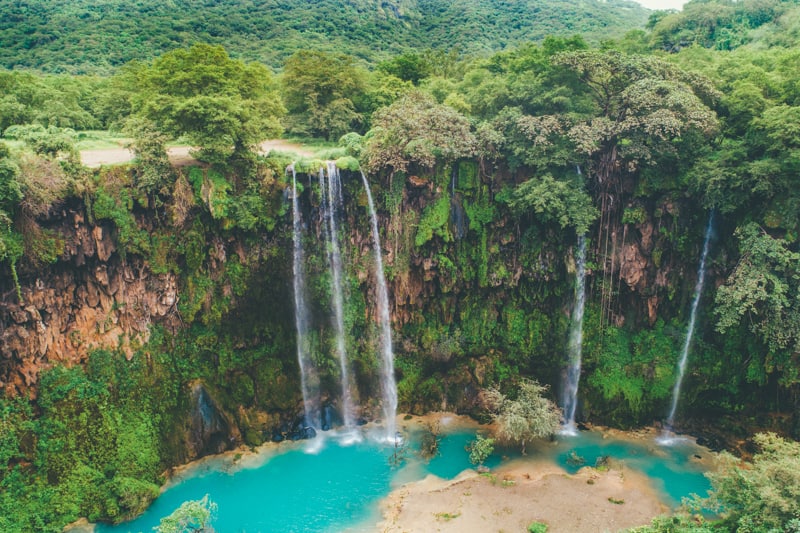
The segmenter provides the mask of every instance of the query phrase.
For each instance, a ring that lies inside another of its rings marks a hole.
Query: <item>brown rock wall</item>
[[[178,297],[177,282],[173,274],[152,274],[143,260],[135,258],[122,259],[116,250],[110,229],[102,225],[88,225],[82,212],[70,213],[64,254],[57,263],[37,269],[35,278],[21,278],[21,303],[14,291],[7,292],[0,302],[0,389],[15,394],[30,392],[34,394],[40,372],[56,363],[72,365],[84,362],[92,348],[120,348],[129,355],[149,338],[151,325],[157,322],[176,328],[179,320],[175,309]]]

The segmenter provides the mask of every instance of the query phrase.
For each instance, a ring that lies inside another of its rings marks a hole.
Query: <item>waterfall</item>
[[[585,235],[578,236],[576,262],[576,277],[573,308],[567,349],[568,365],[563,391],[562,401],[564,417],[564,424],[562,428],[562,434],[576,434],[575,418],[577,403],[577,395],[581,369],[582,347],[582,326],[585,303],[585,283],[586,241]]]
[[[312,427],[319,427],[318,411],[318,380],[312,364],[308,337],[309,325],[309,312],[306,299],[304,260],[304,254],[302,240],[303,227],[299,207],[295,168],[293,163],[286,169],[292,173],[292,184],[293,242],[293,285],[295,305],[295,315],[297,356],[299,365],[304,408],[305,424]]]
[[[691,307],[689,323],[678,366],[678,377],[674,385],[671,406],[669,414],[666,420],[667,427],[671,428],[673,424],[680,395],[680,391],[685,372],[689,350],[695,328],[697,312],[701,295],[703,288],[706,271],[706,260],[709,249],[713,223],[713,210],[709,217],[706,229],[702,253]]]
[[[326,249],[328,262],[331,275],[331,300],[332,314],[331,318],[334,326],[336,354],[340,365],[340,375],[342,394],[342,415],[344,426],[351,429],[354,425],[354,420],[345,337],[343,302],[342,263],[339,241],[338,222],[343,201],[340,175],[334,161],[327,161],[327,185],[324,172],[320,168],[319,177],[321,199],[320,206],[320,213],[323,220],[323,228],[327,243]]]
[[[394,374],[394,359],[392,343],[388,296],[384,275],[380,241],[374,205],[368,181],[363,171],[361,174],[367,196],[369,209],[376,267],[376,279],[379,317],[381,330],[380,341],[382,406],[386,423],[386,438],[391,442],[396,442],[397,438],[396,426],[397,392]]]

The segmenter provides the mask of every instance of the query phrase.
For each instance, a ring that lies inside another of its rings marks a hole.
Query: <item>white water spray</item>
[[[394,374],[394,361],[390,320],[388,295],[384,275],[379,234],[375,209],[368,181],[363,171],[361,174],[367,196],[368,202],[376,268],[376,281],[378,302],[378,311],[381,329],[380,342],[382,405],[386,426],[386,439],[391,442],[397,442],[396,419],[396,413],[398,401],[396,384]]]
[[[689,323],[685,340],[679,361],[678,368],[678,378],[674,384],[671,407],[666,421],[666,425],[669,429],[673,425],[680,394],[681,387],[685,372],[690,347],[695,328],[697,311],[701,295],[703,288],[706,271],[706,261],[709,248],[712,231],[713,221],[713,211],[709,217],[703,247],[691,308]]]
[[[582,326],[585,303],[585,288],[586,238],[584,234],[578,237],[577,254],[575,258],[576,264],[576,276],[574,302],[569,337],[567,354],[569,359],[565,382],[563,388],[563,394],[562,403],[564,415],[564,422],[561,433],[571,435],[577,434],[575,423],[575,417],[577,405],[577,396],[581,370],[582,348]]]
[[[295,168],[293,163],[286,169],[292,173],[292,184],[293,242],[293,285],[295,305],[295,316],[297,355],[300,372],[304,409],[305,424],[314,427],[319,427],[317,403],[318,403],[318,379],[311,360],[308,335],[309,327],[309,315],[306,298],[304,262],[304,253],[302,241],[303,227],[300,213]]]
[[[354,428],[353,406],[350,386],[349,367],[347,358],[344,325],[342,270],[341,253],[339,243],[338,220],[343,201],[342,197],[341,180],[338,169],[333,161],[328,161],[326,166],[327,174],[327,184],[325,174],[320,168],[319,177],[321,200],[320,207],[324,230],[327,243],[326,251],[332,279],[331,287],[332,321],[334,326],[336,355],[340,366],[340,377],[342,393],[342,417],[345,428]]]

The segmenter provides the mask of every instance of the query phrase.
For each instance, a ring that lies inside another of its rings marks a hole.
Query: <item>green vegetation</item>
[[[270,11],[245,1],[171,7],[141,2],[32,2],[0,6],[0,58],[9,66],[32,66],[52,73],[0,72],[0,295],[0,327],[26,323],[29,290],[71,273],[102,266],[175,281],[178,297],[164,330],[151,325],[151,341],[127,353],[94,349],[85,364],[65,369],[46,353],[42,370],[18,379],[16,353],[0,362],[0,379],[37,395],[0,398],[0,529],[55,531],[79,516],[114,522],[137,513],[150,501],[165,469],[186,459],[182,434],[191,384],[202,383],[252,446],[295,415],[299,393],[291,312],[291,241],[285,171],[294,158],[286,153],[257,154],[258,143],[285,130],[319,147],[314,157],[296,160],[301,208],[309,228],[305,247],[313,315],[323,316],[331,285],[313,222],[320,194],[315,175],[329,158],[342,170],[345,202],[342,227],[353,231],[345,249],[348,346],[355,382],[366,404],[375,393],[374,323],[371,318],[371,264],[363,256],[368,224],[359,169],[369,170],[392,294],[400,408],[417,414],[444,406],[499,423],[498,438],[520,445],[553,432],[559,420],[549,389],[537,383],[557,384],[563,365],[575,269],[574,236],[586,234],[588,281],[581,391],[583,417],[623,427],[649,423],[663,415],[671,393],[709,211],[715,212],[709,272],[681,405],[697,420],[711,419],[740,435],[755,424],[800,438],[800,286],[799,89],[797,69],[800,9],[795,2],[695,0],[681,13],[654,12],[648,28],[594,46],[590,30],[605,22],[604,39],[610,38],[622,8],[634,19],[642,12],[622,2],[607,2],[588,19],[574,6],[555,20],[531,1],[513,3],[455,2],[346,2],[287,2]],[[763,450],[749,469],[729,464],[714,482],[724,527],[755,531],[796,528],[794,443],[769,436],[756,439]],[[78,165],[75,148],[130,141],[137,158],[129,164],[90,170]],[[321,387],[336,398],[337,365],[328,356],[333,334],[323,325],[309,339],[319,366]],[[108,230],[115,247],[111,257],[78,264],[76,231]],[[197,147],[199,164],[174,168],[166,158],[165,147],[177,140]],[[534,15],[542,23],[584,33],[516,44],[522,35],[539,40],[529,21]],[[663,531],[718,527],[678,516],[656,522]],[[481,465],[493,440],[479,437],[470,450]],[[476,406],[480,389],[488,389],[489,415]],[[105,77],[55,74],[88,71],[92,63]],[[75,53],[74,43],[92,41],[98,47]]]
[[[751,463],[746,463],[726,452],[722,453],[720,469],[708,475],[712,483],[711,496],[706,499],[697,498],[688,506],[694,514],[681,513],[673,517],[661,517],[654,520],[651,525],[633,529],[634,533],[702,533],[716,531],[751,531],[760,533],[796,530],[800,524],[800,443],[786,440],[771,433],[761,433],[754,436],[754,441],[759,449]],[[709,522],[702,518],[701,509],[714,510],[720,514],[720,521]]]
[[[480,434],[476,434],[476,439],[468,444],[469,458],[470,462],[480,468],[489,456],[493,453],[495,440],[491,438],[484,437]]]
[[[529,524],[527,528],[528,533],[546,533],[548,529],[547,524],[540,522],[534,522]]]
[[[608,2],[593,1],[577,6],[567,0],[530,0],[500,5],[486,0],[433,1],[427,2],[396,0],[380,2],[361,0],[344,3],[333,0],[321,0],[310,4],[302,0],[291,0],[267,6],[254,0],[217,2],[210,4],[183,3],[171,4],[151,0],[55,1],[34,0],[23,4],[4,4],[0,9],[0,66],[7,68],[32,68],[49,72],[108,74],[131,60],[149,60],[168,51],[200,42],[222,45],[236,56],[278,67],[300,49],[347,54],[375,62],[403,53],[433,48],[426,61],[441,72],[446,66],[447,53],[451,48],[469,54],[486,53],[529,40],[542,40],[546,35],[583,33],[595,36],[595,41],[622,34],[631,28],[644,26],[648,12],[637,4],[619,0]]]
[[[158,533],[189,533],[209,530],[218,506],[214,502],[210,501],[208,495],[200,500],[184,502],[180,507],[167,517],[161,519],[159,526],[154,530]]]
[[[513,398],[505,395],[495,388],[484,391],[484,404],[491,413],[498,427],[497,434],[502,441],[520,444],[524,455],[526,442],[538,438],[549,437],[557,431],[560,421],[561,413],[557,406],[542,395],[547,391],[547,387],[528,379],[520,379]]]
[[[62,525],[82,517],[115,521],[129,519],[141,513],[158,494],[166,459],[162,428],[175,426],[170,414],[178,401],[169,376],[153,372],[140,354],[130,361],[108,351],[93,352],[86,369],[56,367],[41,375],[36,411],[23,398],[0,400],[1,423],[4,430],[0,445],[1,470],[0,525],[4,531],[59,531]]]

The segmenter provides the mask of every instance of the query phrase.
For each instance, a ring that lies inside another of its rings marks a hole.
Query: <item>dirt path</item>
[[[134,157],[131,149],[117,148],[86,150],[80,152],[81,161],[84,166],[94,168],[106,165],[112,165],[130,162]],[[292,152],[304,157],[313,157],[314,153],[298,144],[279,139],[263,141],[260,146],[260,152],[266,154],[272,149],[287,152]],[[191,147],[187,146],[169,147],[167,151],[170,160],[174,166],[184,166],[198,162],[190,153]]]

